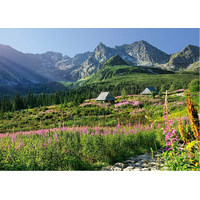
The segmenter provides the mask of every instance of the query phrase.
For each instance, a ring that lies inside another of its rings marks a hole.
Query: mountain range
[[[147,42],[142,40],[133,43],[129,45],[125,44],[121,46],[115,46],[114,48],[108,47],[104,44],[100,42],[93,52],[87,52],[76,55],[72,58],[66,55],[64,56],[60,53],[51,51],[41,54],[33,54],[20,52],[7,45],[0,44],[0,86],[9,86],[28,85],[58,81],[74,82],[81,79],[88,77],[95,73],[100,69],[101,65],[117,55],[117,60],[115,57],[115,61],[120,60],[118,64],[123,63],[123,65],[143,66],[148,66],[162,68],[174,71],[185,70],[197,70],[199,66],[200,68],[199,55],[200,48],[192,45],[187,45],[182,51],[170,55],[153,46]]]

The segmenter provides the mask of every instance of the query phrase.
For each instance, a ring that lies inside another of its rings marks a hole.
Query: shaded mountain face
[[[43,54],[25,54],[16,50],[11,47],[7,45],[0,45],[0,56],[1,74],[5,73],[5,71],[10,72],[5,76],[1,75],[0,83],[1,82],[12,84],[12,82],[16,84],[25,83],[23,80],[27,79],[29,82],[38,83],[42,82],[61,81],[72,81],[71,76],[72,78],[71,72],[80,67],[83,62],[87,59],[90,53],[91,52],[87,52],[82,54],[77,54],[73,59],[68,56],[64,56],[60,53],[51,51]]]
[[[109,59],[105,64],[106,65],[116,66],[117,65],[128,65],[119,55],[115,55],[115,56]]]
[[[135,42],[129,45],[127,44],[113,48],[107,47],[105,44],[101,43],[95,48],[93,52],[87,52],[75,55],[73,59],[66,55],[64,56],[60,53],[51,51],[41,54],[33,54],[20,52],[7,45],[0,45],[0,84],[11,85],[48,82],[55,81],[77,81],[78,79],[85,78],[98,71],[100,67],[111,59],[113,65],[124,65],[147,66],[155,66],[175,70],[184,69],[188,68],[193,69],[193,67],[187,67],[191,66],[199,60],[199,47],[195,46],[189,45],[181,51],[175,54],[169,55],[146,42],[147,41],[141,41]]]
[[[199,56],[200,48],[196,46],[191,45],[187,45],[184,49],[177,53],[171,55],[169,62],[164,65],[167,67],[174,70],[183,70],[187,68],[191,64],[195,63],[199,61]]]

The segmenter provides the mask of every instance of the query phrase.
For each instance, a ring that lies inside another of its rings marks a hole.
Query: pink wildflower
[[[168,118],[166,114],[164,117],[164,119],[167,119]]]
[[[11,142],[12,142],[16,141],[16,137],[12,137]]]
[[[119,129],[121,125],[118,123],[117,126]]]
[[[52,139],[50,139],[52,138],[48,139],[48,143],[52,143]]]

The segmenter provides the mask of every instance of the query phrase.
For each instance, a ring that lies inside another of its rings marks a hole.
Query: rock
[[[143,164],[143,166],[147,168],[148,167],[150,166],[147,164]]]
[[[131,163],[135,163],[135,161],[133,160],[127,160],[125,161],[122,162],[126,164]]]
[[[115,167],[122,168],[122,169],[125,168],[125,164],[123,163],[119,163],[119,162],[115,164]],[[127,164],[126,165],[127,167]]]
[[[151,154],[147,154],[136,156],[129,157],[131,158],[122,162],[123,163],[117,162],[114,166],[110,166],[103,170],[101,171],[162,171],[160,170],[164,171],[168,170],[168,167],[164,167],[164,160],[158,152],[155,151],[153,152],[157,154],[153,156],[153,160]],[[159,150],[160,152],[162,151],[160,150]]]
[[[126,167],[128,168],[123,169],[123,171],[133,171],[134,168],[131,166]]]
[[[141,169],[142,165],[142,164],[138,162],[134,164],[136,168],[137,167],[140,167]]]
[[[135,164],[131,163],[128,163],[128,165],[134,168],[135,168]]]
[[[122,171],[122,168],[118,167],[113,167],[113,171]]]
[[[150,171],[152,169],[146,168],[142,168],[141,171]]]
[[[151,155],[147,154],[143,154],[145,155],[141,155],[137,157],[142,160],[145,159],[151,159]]]
[[[149,165],[153,166],[157,166],[157,163],[155,162],[150,162]]]
[[[137,161],[138,161],[138,158],[136,157],[130,157],[130,160]]]
[[[141,168],[136,168],[134,169],[132,170],[134,171],[141,171]]]

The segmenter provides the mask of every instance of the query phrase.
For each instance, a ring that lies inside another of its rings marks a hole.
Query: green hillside
[[[159,68],[147,67],[127,66],[121,65],[115,66],[109,65],[103,65],[97,73],[93,75],[83,82],[81,86],[74,89],[77,93],[90,93],[90,97],[93,98],[97,97],[98,94],[103,91],[110,91],[114,96],[121,95],[123,89],[128,94],[138,94],[142,92],[146,87],[153,87],[157,90],[163,92],[166,90],[174,90],[182,88],[184,89],[188,88],[188,84],[194,79],[198,79],[199,77],[198,73],[194,72],[174,73],[176,72],[160,69]]]

